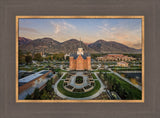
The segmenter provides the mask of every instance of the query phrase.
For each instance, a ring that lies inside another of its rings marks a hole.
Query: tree
[[[99,76],[102,80],[102,71],[100,69],[99,74]]]
[[[104,74],[104,78],[107,82],[108,79],[106,71]]]
[[[58,53],[60,54],[53,54],[53,59],[61,61],[64,60],[64,54],[62,53]]]
[[[19,64],[25,64],[25,57],[21,49],[20,51],[19,49],[18,54],[18,60]]]
[[[54,81],[53,76],[51,79],[51,85]]]
[[[39,61],[43,61],[43,59],[40,53],[36,53],[35,55],[34,53],[34,60]]]
[[[25,97],[26,101],[28,99],[32,99],[31,95],[27,94],[26,99]]]
[[[49,58],[52,62],[53,60],[53,56],[50,56]]]
[[[69,56],[68,57],[67,55],[66,60],[69,61]]]
[[[46,84],[46,88],[47,92],[51,92],[52,90],[52,84],[51,80],[48,80]]]
[[[30,55],[26,56],[25,55],[25,60],[27,65],[32,63],[32,56],[28,56]]]
[[[123,95],[124,93],[124,98],[126,99],[129,93],[128,92],[125,88],[124,91]]]
[[[45,60],[48,61],[49,61],[49,58],[51,57],[45,57]]]
[[[18,60],[19,64],[25,64],[26,60],[25,62],[25,56],[20,56],[19,54],[19,59]]]
[[[43,90],[43,94],[39,97],[43,100],[44,100],[48,99],[48,95],[46,90]]]
[[[39,99],[40,97],[39,87],[38,89],[37,87],[34,91],[33,95],[35,96],[32,98],[36,99]]]
[[[57,75],[58,75],[59,79],[61,76],[62,75],[60,71],[59,71]]]

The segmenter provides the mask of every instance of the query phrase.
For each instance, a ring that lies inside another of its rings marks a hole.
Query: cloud
[[[105,24],[97,26],[98,30],[99,29],[96,35],[97,38],[102,39],[108,41],[114,41],[125,44],[126,45],[130,47],[137,48],[141,48],[141,28],[128,27],[126,24],[126,26],[121,24],[118,24],[115,26],[116,25],[112,26],[110,25],[105,23]]]
[[[52,25],[54,30],[54,34],[63,33],[61,32],[66,33],[67,33],[68,30],[76,30],[76,27],[75,26],[68,23],[64,21],[62,22],[57,22],[51,21],[51,25]]]
[[[24,31],[34,33],[41,33],[39,31],[33,28],[21,27],[19,29],[20,31]]]
[[[141,40],[140,39],[135,41],[134,42],[130,41],[123,40],[119,41],[118,42],[126,45],[133,48],[140,49],[141,49]]]

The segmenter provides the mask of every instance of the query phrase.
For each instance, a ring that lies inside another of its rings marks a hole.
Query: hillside
[[[78,41],[80,40],[74,39],[70,39],[61,43],[51,38],[47,38],[37,39],[33,40],[22,37],[19,37],[19,47],[21,50],[28,51],[33,53],[40,52],[55,53],[71,53],[76,52],[78,47],[81,47],[85,50],[83,51],[87,51],[91,53],[137,53],[141,52],[140,50],[129,47],[123,44],[112,41],[97,40],[97,41],[88,45],[85,43]]]

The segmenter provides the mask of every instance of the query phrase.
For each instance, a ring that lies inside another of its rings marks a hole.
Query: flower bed
[[[82,84],[83,82],[83,77],[79,76],[77,76],[75,82],[77,84]]]

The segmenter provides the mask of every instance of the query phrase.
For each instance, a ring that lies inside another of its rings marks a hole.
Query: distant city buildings
[[[126,56],[122,54],[108,54],[108,55],[101,57],[99,57],[95,58],[99,61],[132,61],[137,59],[135,58]]]
[[[70,56],[70,52],[68,55],[67,52],[64,56],[65,61],[67,58],[68,57]]]
[[[117,66],[124,67],[128,67],[129,63],[122,61],[121,62],[117,62]]]

